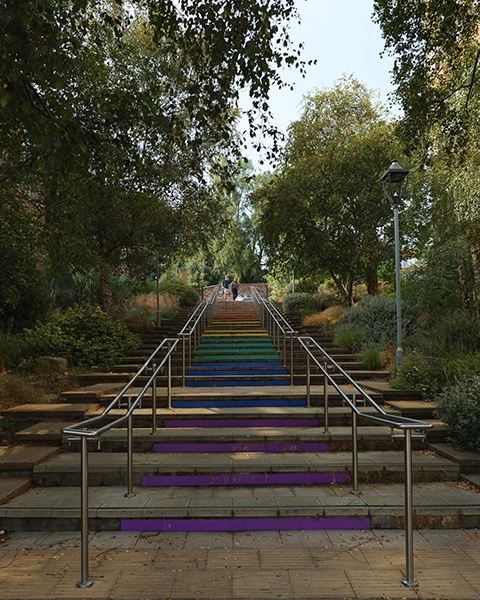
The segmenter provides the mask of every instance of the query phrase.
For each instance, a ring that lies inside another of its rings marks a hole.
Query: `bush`
[[[178,280],[176,281],[172,281],[162,282],[159,286],[159,292],[162,294],[166,294],[177,297],[178,301],[181,306],[189,306],[198,301],[198,293],[194,288]]]
[[[21,345],[17,336],[4,334],[0,332],[0,372],[9,370],[13,367],[17,365],[21,357],[22,351]]]
[[[480,376],[476,375],[462,378],[456,385],[449,388],[438,396],[436,416],[447,424],[447,440],[456,444],[460,450],[480,452]]]
[[[459,379],[464,376],[476,373],[480,370],[480,319],[463,310],[458,310],[447,316],[441,316],[429,322],[427,326],[417,331],[415,335],[405,341],[406,353],[399,372],[397,378],[391,381],[391,386],[402,389],[415,389],[421,392],[424,399],[432,401],[445,387],[455,385]]]
[[[360,361],[365,363],[370,370],[380,370],[385,366],[384,361],[382,354],[382,350],[381,346],[377,345],[373,345],[362,349],[362,350],[358,357]]]
[[[115,363],[115,359],[138,347],[141,342],[139,337],[129,332],[126,326],[105,313],[98,307],[88,305],[81,307],[70,308],[64,311],[57,310],[51,314],[45,323],[30,330],[26,330],[22,336],[27,352],[32,356],[52,355],[66,358],[71,366],[88,367],[92,365],[108,366]]]
[[[428,353],[435,356],[462,355],[474,353],[480,351],[480,318],[472,315],[464,310],[458,310],[447,316],[442,316],[430,325],[429,329],[421,333],[424,344]]]
[[[402,389],[411,389],[420,391],[424,400],[430,401],[436,398],[444,388],[450,385],[455,385],[457,381],[466,375],[480,371],[480,354],[465,355],[456,357],[451,356],[439,357],[427,355],[416,349],[405,354],[396,378],[391,380],[390,384],[393,388]]]
[[[362,328],[356,327],[346,327],[336,331],[334,338],[334,342],[336,346],[343,348],[347,348],[351,352],[355,352],[359,350],[366,341],[365,333]]]
[[[301,313],[300,312],[301,309],[308,309],[312,308],[312,296],[307,293],[292,293],[286,295],[283,300],[283,309],[285,314],[293,316],[299,317]]]
[[[356,307],[351,307],[338,324],[336,334],[339,335],[343,329],[359,329],[363,331],[366,343],[387,343],[396,340],[397,330],[397,320],[396,299],[383,296],[366,296],[360,301]],[[416,329],[418,320],[416,314],[407,303],[402,302],[401,306],[402,312],[402,325],[403,335],[407,336],[413,334]]]
[[[325,289],[319,288],[319,291],[311,297],[311,308],[317,312],[321,312],[330,307],[340,304],[336,295]]]

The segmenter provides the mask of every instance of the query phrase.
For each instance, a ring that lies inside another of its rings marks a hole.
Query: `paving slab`
[[[33,480],[29,477],[2,477],[0,480],[0,505],[6,503],[13,498],[21,494],[29,489],[33,486]]]
[[[0,446],[0,469],[4,471],[17,470],[32,469],[34,466],[49,460],[58,454],[59,450],[55,447],[44,445],[10,445],[10,446]]]

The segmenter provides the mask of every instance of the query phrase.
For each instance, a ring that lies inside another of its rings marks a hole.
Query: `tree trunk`
[[[338,278],[335,273],[332,269],[328,269],[334,282],[342,297],[348,305],[350,307],[351,305],[351,301],[349,304],[349,299],[347,290],[345,288],[342,283]]]
[[[368,295],[374,295],[377,293],[378,285],[378,266],[376,262],[372,260],[367,263],[366,271],[367,291]]]
[[[472,248],[471,251],[472,264],[473,280],[473,296],[475,311],[475,315],[480,318],[480,264],[479,255],[477,251]]]
[[[108,264],[102,268],[100,280],[101,286],[102,307],[105,313],[110,314],[112,309],[112,300],[111,285],[110,281],[109,274]]]

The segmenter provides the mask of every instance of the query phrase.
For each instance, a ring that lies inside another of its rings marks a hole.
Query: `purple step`
[[[179,419],[177,420],[167,420],[163,423],[165,428],[233,428],[264,427],[319,427],[319,419],[228,419],[203,419],[193,420]]]
[[[134,532],[139,531],[189,531],[194,532],[217,531],[283,531],[324,530],[370,530],[370,518],[360,518],[300,518],[296,519],[282,518],[270,519],[266,518],[250,519],[200,519],[196,520],[182,519],[134,519],[121,521],[121,530]]]
[[[331,450],[329,444],[323,443],[159,443],[154,445],[154,452],[184,453],[189,452],[199,452],[203,453],[212,452],[327,452]]]
[[[169,476],[150,476],[142,477],[141,484],[144,487],[181,486],[235,485],[293,485],[316,484],[347,483],[347,473],[303,473],[265,474],[205,475]]]

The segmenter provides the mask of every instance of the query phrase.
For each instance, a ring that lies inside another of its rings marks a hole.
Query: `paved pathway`
[[[89,575],[94,583],[89,589],[78,589],[75,584],[80,578],[80,553],[78,532],[24,532],[0,536],[0,596],[3,600],[68,598],[121,599],[256,599],[279,598],[285,599],[410,598],[480,599],[480,530],[415,530],[415,576],[420,586],[415,591],[400,584],[405,568],[404,534],[394,530],[349,532],[342,531],[312,532],[171,533],[139,534],[115,532],[92,533],[89,545]]]

